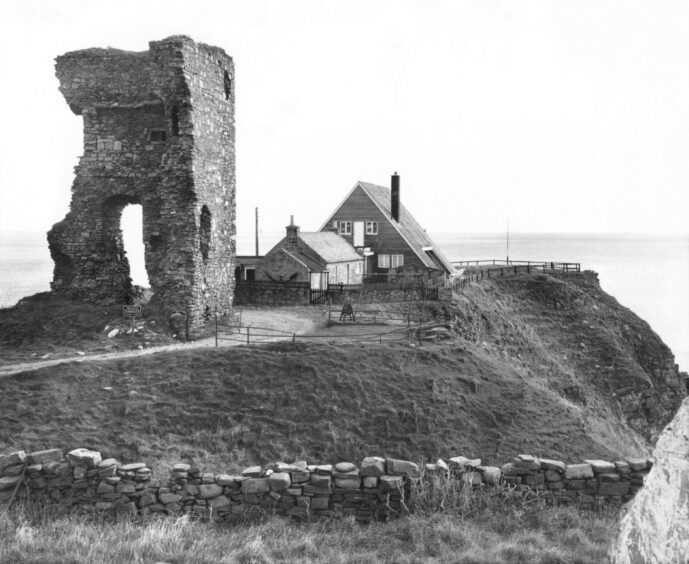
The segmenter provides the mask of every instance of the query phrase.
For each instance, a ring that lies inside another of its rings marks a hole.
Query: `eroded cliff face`
[[[452,309],[454,328],[466,338],[483,345],[486,350],[530,377],[536,379],[582,410],[584,424],[593,427],[614,425],[618,422],[639,434],[651,445],[656,441],[660,431],[671,419],[687,392],[685,385],[686,373],[679,373],[672,352],[646,322],[601,289],[596,272],[587,271],[580,273],[514,275],[484,281],[467,288]]]
[[[654,450],[655,464],[644,482],[644,486],[627,508],[627,512],[622,520],[617,537],[610,550],[609,556],[613,564],[685,563],[689,561],[689,399],[685,399],[673,420],[663,431]]]

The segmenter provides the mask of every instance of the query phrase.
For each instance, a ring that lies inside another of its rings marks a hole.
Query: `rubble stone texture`
[[[645,479],[643,487],[630,505],[621,523],[617,538],[610,550],[610,559],[613,564],[689,562],[689,397],[683,402],[674,418],[661,434],[654,452],[655,464]]]
[[[227,312],[231,308],[234,283],[235,221],[234,62],[222,49],[195,42],[186,36],[175,36],[150,43],[148,52],[128,52],[110,48],[73,51],[56,58],[56,71],[61,91],[73,112],[83,117],[84,153],[76,168],[69,214],[48,232],[49,247],[55,264],[52,291],[98,303],[129,303],[132,293],[129,264],[124,251],[120,221],[123,209],[129,204],[142,205],[146,271],[155,297],[167,314],[190,311],[194,325],[214,311]]]

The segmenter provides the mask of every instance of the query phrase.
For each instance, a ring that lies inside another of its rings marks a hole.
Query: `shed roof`
[[[352,261],[363,260],[350,243],[335,233],[331,232],[300,232],[299,237],[308,246],[328,263],[347,262]]]

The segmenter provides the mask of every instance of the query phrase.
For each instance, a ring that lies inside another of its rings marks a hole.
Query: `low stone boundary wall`
[[[206,473],[188,464],[175,464],[164,484],[154,483],[150,469],[142,462],[123,464],[112,458],[103,460],[99,452],[78,448],[64,455],[58,448],[29,453],[20,451],[0,456],[0,505],[7,505],[16,500],[26,500],[63,511],[73,510],[102,511],[144,516],[157,513],[178,515],[183,513],[214,521],[223,521],[244,510],[247,505],[261,507],[271,512],[313,521],[337,515],[352,515],[359,521],[383,520],[405,513],[411,495],[421,490],[435,475],[460,481],[462,487],[480,488],[502,486],[527,494],[536,492],[554,503],[575,503],[582,507],[593,508],[607,502],[619,504],[630,500],[643,484],[643,479],[652,466],[652,461],[644,458],[613,462],[591,459],[575,465],[521,454],[502,467],[484,466],[479,459],[469,459],[461,456],[422,465],[403,460],[366,457],[359,466],[349,462],[321,465],[308,465],[304,460],[288,464],[280,462],[245,469],[240,475]]]

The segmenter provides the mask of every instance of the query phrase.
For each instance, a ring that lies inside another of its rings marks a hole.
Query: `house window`
[[[340,221],[339,224],[339,234],[342,235],[351,235],[352,233],[352,222],[350,221]]]
[[[378,268],[401,268],[404,264],[404,254],[378,254]]]
[[[156,143],[162,143],[166,142],[167,136],[166,131],[162,130],[152,130],[150,133],[150,141]]]
[[[365,229],[365,233],[368,235],[377,235],[378,233],[378,222],[376,221],[367,221],[366,224]]]

